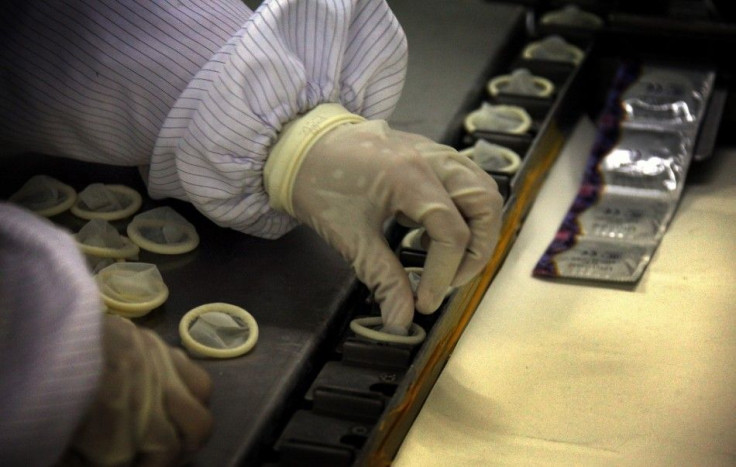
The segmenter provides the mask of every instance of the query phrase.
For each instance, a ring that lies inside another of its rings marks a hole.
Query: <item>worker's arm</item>
[[[151,331],[138,328],[123,318],[103,314],[98,289],[73,238],[65,231],[46,220],[15,206],[0,203],[0,411],[0,461],[5,465],[55,465],[58,458],[82,460],[93,465],[128,465],[135,460],[154,465],[172,465],[203,445],[211,431],[212,418],[206,406],[211,389],[210,376],[179,349],[170,348]]]
[[[391,131],[388,144],[364,151],[359,159],[326,158],[336,164],[348,164],[351,171],[365,170],[364,178],[382,177],[386,191],[372,201],[390,204],[372,207],[373,212],[349,211],[366,222],[349,224],[343,235],[366,239],[359,254],[325,229],[335,218],[325,218],[318,224],[312,222],[315,212],[289,212],[275,207],[264,183],[264,168],[285,127],[325,103],[337,103],[350,114],[371,120],[386,118],[394,108],[403,85],[407,55],[406,38],[385,0],[353,0],[265,1],[254,14],[234,0],[202,3],[69,0],[40,8],[44,11],[68,4],[44,17],[58,41],[70,36],[73,47],[52,47],[66,85],[85,90],[82,103],[66,98],[68,88],[64,88],[64,104],[89,110],[66,121],[58,99],[44,99],[44,92],[59,97],[53,72],[45,71],[43,80],[23,70],[32,87],[16,77],[14,81],[36,93],[35,114],[15,110],[13,116],[45,123],[43,128],[25,136],[27,141],[43,140],[50,131],[55,141],[43,147],[53,151],[55,143],[70,149],[56,153],[97,161],[150,164],[147,177],[149,193],[154,197],[186,199],[217,224],[266,238],[279,237],[301,221],[311,225],[356,268],[359,278],[375,291],[384,312],[399,333],[413,314],[413,299],[408,282],[373,231],[362,227],[402,212],[414,198],[399,186],[406,182],[399,176],[385,177],[392,165],[412,168],[404,173],[427,193],[440,191],[441,209],[413,204],[412,220],[419,224],[431,223],[434,242],[416,306],[422,312],[434,311],[445,287],[468,280],[490,256],[498,223],[499,198],[494,183],[481,171],[465,168],[461,177],[455,169],[464,163],[447,146],[438,151],[449,157],[451,167],[435,157],[416,157],[400,149],[414,146],[413,135]],[[311,163],[310,178],[329,189],[332,165]],[[360,131],[330,146],[328,153],[348,153],[366,134]],[[28,66],[47,70],[49,52],[39,53]],[[34,51],[50,46],[49,42],[28,33],[22,40],[34,44]],[[124,130],[107,113],[112,107],[122,117]],[[113,154],[93,150],[101,140]],[[382,166],[361,163],[361,158],[375,158]],[[4,101],[26,103],[27,97],[10,97]],[[436,154],[437,150],[423,146],[422,155]],[[324,151],[312,151],[308,159],[316,160]],[[357,203],[365,195],[357,191],[351,194]],[[8,66],[12,75],[25,67]],[[57,106],[52,112],[46,107],[47,101]],[[485,199],[491,204],[481,207],[479,199]],[[375,264],[363,259],[378,256]],[[317,196],[319,189],[302,196]],[[208,49],[214,55],[202,60]],[[23,134],[11,128],[12,135]]]
[[[271,148],[285,125],[322,103],[337,102],[350,111],[367,118],[381,118],[389,115],[397,102],[403,83],[407,56],[405,37],[395,17],[384,0],[336,0],[282,1],[265,1],[235,35],[194,78],[169,114],[158,137],[148,177],[150,193],[155,197],[174,197],[188,200],[217,223],[247,233],[268,238],[278,237],[296,225],[293,217],[271,208],[263,182],[263,170]]]
[[[287,215],[271,210],[261,176],[268,153],[284,124],[323,102],[339,102],[351,111],[372,119],[386,117],[393,109],[402,87],[406,62],[405,35],[384,0],[351,0],[265,1],[254,14],[239,0],[168,1],[164,0],[77,0],[43,1],[9,0],[0,12],[2,30],[0,90],[0,141],[24,150],[117,165],[150,166],[147,179],[150,194],[157,198],[172,197],[188,201],[218,224],[255,235],[272,238],[283,234],[297,223]]]
[[[94,396],[103,364],[102,348],[100,344],[102,315],[98,291],[71,236],[45,220],[14,206],[0,203],[0,414],[0,459],[4,465],[52,465],[70,440],[75,427]]]
[[[500,224],[502,200],[494,180],[473,162],[450,147],[438,144],[422,136],[392,130],[383,120],[365,120],[336,104],[326,104],[318,107],[288,125],[272,150],[266,168],[266,186],[274,208],[287,212],[313,228],[351,263],[360,279],[372,290],[381,308],[384,331],[405,335],[413,319],[415,309],[421,313],[432,313],[440,306],[450,287],[462,285],[480,272],[490,258],[497,240]],[[430,240],[427,257],[415,297],[412,292],[407,275],[397,257],[388,246],[383,231],[386,221],[394,217],[425,228]]]

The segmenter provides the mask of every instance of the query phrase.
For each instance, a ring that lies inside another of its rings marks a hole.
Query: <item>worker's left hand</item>
[[[182,350],[169,347],[153,331],[140,328],[124,318],[106,315],[103,322],[103,342],[105,366],[96,397],[71,442],[69,451],[61,465],[76,465],[123,466],[140,465],[161,467],[180,464],[204,444],[212,430],[213,418],[206,405],[211,391],[211,381],[206,371],[190,360]]]
[[[367,121],[337,126],[319,138],[305,155],[294,178],[290,212],[301,221],[311,226],[352,264],[359,279],[371,289],[380,305],[385,331],[400,334],[406,333],[412,321],[415,309],[422,313],[432,313],[440,306],[449,287],[463,284],[479,273],[491,256],[498,237],[502,200],[494,180],[469,159],[450,147],[438,144],[425,137],[393,130],[383,121]],[[385,220],[399,216],[425,227],[431,241],[424,269],[415,299],[404,268],[386,242],[384,231]]]

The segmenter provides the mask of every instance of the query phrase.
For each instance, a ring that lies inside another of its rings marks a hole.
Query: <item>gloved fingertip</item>
[[[474,278],[478,274],[474,273],[462,273],[462,272],[457,274],[455,278],[451,284],[451,288],[456,288],[464,285]]]
[[[440,306],[444,298],[444,295],[439,296],[435,296],[427,293],[417,297],[415,308],[418,313],[426,315],[433,314]]]

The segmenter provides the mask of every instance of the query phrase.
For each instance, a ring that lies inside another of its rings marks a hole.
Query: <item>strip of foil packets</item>
[[[598,123],[596,138],[590,153],[580,188],[553,240],[532,271],[535,276],[625,283],[633,283],[639,280],[661,240],[677,207],[692,158],[695,143],[715,81],[715,71],[650,64],[624,63],[619,67],[609,92],[605,106]]]

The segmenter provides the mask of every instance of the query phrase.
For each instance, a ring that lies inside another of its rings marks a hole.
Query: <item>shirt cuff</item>
[[[242,28],[194,78],[170,112],[158,137],[148,177],[149,192],[154,198],[172,197],[189,201],[217,224],[265,238],[277,238],[298,224],[290,215],[272,208],[264,183],[264,165],[285,124],[321,104],[338,103],[351,113],[368,118],[385,118],[393,111],[403,85],[406,66],[406,39],[395,17],[384,0],[291,2],[277,0],[263,3]]]

